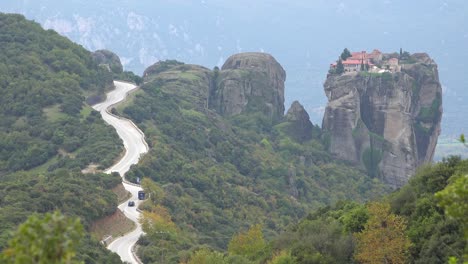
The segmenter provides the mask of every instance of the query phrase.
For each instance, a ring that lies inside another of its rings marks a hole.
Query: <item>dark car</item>
[[[133,201],[129,201],[128,204],[129,207],[131,207],[135,206],[135,202]]]
[[[144,200],[145,198],[145,192],[143,191],[138,191],[138,199],[140,200]]]

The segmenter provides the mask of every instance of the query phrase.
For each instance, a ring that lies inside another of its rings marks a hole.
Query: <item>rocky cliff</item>
[[[289,129],[289,133],[295,139],[299,142],[304,142],[312,138],[314,126],[313,125],[308,114],[302,105],[298,101],[294,101],[285,116],[285,121],[290,124]]]
[[[233,55],[227,60],[219,72],[216,68],[214,74],[214,79],[210,95],[210,107],[214,109],[223,116],[231,116],[242,113],[257,112],[261,112],[268,116],[273,120],[278,120],[282,118],[284,114],[284,85],[286,74],[284,70],[281,66],[271,55],[264,53],[254,53],[250,52]]]
[[[93,59],[97,64],[105,67],[111,72],[116,73],[118,74],[123,72],[123,67],[121,63],[120,58],[114,53],[108,50],[98,50],[92,53],[92,55]]]
[[[284,116],[284,84],[286,76],[285,71],[277,61],[267,53],[242,53],[231,56],[220,69],[216,67],[213,71],[200,66],[185,64],[174,60],[160,61],[147,68],[143,74],[145,83],[157,80],[163,83],[174,83],[174,93],[182,93],[176,89],[186,90],[183,93],[197,101],[198,108],[207,108],[215,111],[221,115],[229,117],[240,114],[261,113],[275,121],[281,120]]]
[[[435,148],[440,131],[440,124],[442,113],[442,92],[438,77],[437,64],[426,54],[412,54],[404,63],[400,62],[401,70],[396,72],[371,73],[367,72],[351,72],[339,75],[329,75],[324,85],[326,95],[329,101],[325,111],[323,126],[324,137],[328,142],[330,152],[340,158],[363,166],[371,176],[379,177],[392,186],[397,188],[405,184],[418,166],[424,163],[432,161]]]

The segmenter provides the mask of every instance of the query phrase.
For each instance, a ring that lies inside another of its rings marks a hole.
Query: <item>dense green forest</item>
[[[197,245],[208,245],[217,249],[225,249],[233,234],[254,224],[260,223],[264,225],[266,237],[271,238],[280,230],[303,217],[312,209],[342,200],[364,201],[388,191],[375,179],[371,179],[363,172],[333,159],[325,150],[325,143],[320,138],[320,129],[316,126],[305,139],[297,136],[293,129],[295,124],[288,122],[273,123],[269,118],[260,113],[242,114],[225,119],[212,110],[207,109],[203,99],[209,80],[215,73],[201,67],[167,61],[151,67],[153,72],[147,75],[140,90],[134,94],[131,100],[116,110],[135,121],[144,132],[151,147],[150,151],[127,175],[127,179],[134,181],[137,177],[150,179],[160,186],[161,199],[146,207],[149,213],[162,210],[169,216],[166,220],[175,223],[178,231],[169,236],[149,232],[140,242],[139,255],[145,263],[160,261],[163,254],[166,262],[174,263],[183,258]]]
[[[375,201],[364,204],[348,201],[341,201],[332,206],[323,207],[310,213],[296,224],[292,224],[281,234],[268,242],[264,241],[261,227],[255,226],[234,236],[229,244],[228,253],[221,253],[207,248],[201,249],[192,254],[187,263],[286,263],[290,264],[301,263],[422,263],[467,263],[462,260],[468,256],[468,230],[466,200],[467,196],[466,183],[468,168],[468,160],[461,160],[457,157],[452,157],[439,163],[420,168],[408,184],[399,190]]]
[[[86,102],[99,100],[107,89],[112,88],[112,74],[95,63],[88,51],[51,30],[43,30],[39,24],[28,21],[21,15],[0,14],[0,210],[0,252],[7,246],[7,242],[12,236],[12,231],[32,213],[44,213],[59,210],[66,215],[78,217],[87,229],[91,222],[116,211],[117,197],[109,190],[121,182],[118,175],[91,174],[82,174],[80,171],[92,163],[102,168],[110,165],[123,149],[117,133],[103,122],[98,112],[94,111]],[[120,263],[120,258],[107,250],[86,232],[78,247],[77,259],[90,263]]]
[[[110,165],[114,157],[122,150],[119,144],[103,144],[109,142],[120,142],[117,134],[102,121],[97,113],[84,103],[85,99],[103,96],[105,89],[112,87],[112,74],[97,66],[87,50],[50,30],[45,31],[38,24],[27,21],[21,15],[0,15],[0,89],[2,93],[0,100],[0,172],[8,172],[31,169],[50,161],[46,169],[52,170],[57,167],[84,168],[91,162],[100,163],[104,166]]]

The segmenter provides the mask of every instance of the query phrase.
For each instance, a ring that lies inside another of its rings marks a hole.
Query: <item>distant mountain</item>
[[[413,53],[423,51],[428,52],[439,64],[440,79],[443,87],[443,100],[447,102],[442,127],[442,135],[457,135],[468,130],[468,125],[459,113],[468,111],[468,97],[464,89],[468,86],[468,80],[465,76],[465,63],[468,59],[468,30],[463,25],[468,24],[468,2],[461,0],[429,0],[422,3],[397,0],[364,0],[357,3],[338,0],[326,1],[295,0],[251,1],[244,0],[232,2],[228,1],[204,0],[191,1],[147,0],[134,1],[126,0],[115,1],[105,0],[101,1],[79,0],[70,1],[46,0],[38,1],[20,0],[0,2],[0,10],[4,12],[18,12],[41,23],[46,28],[52,28],[90,50],[107,49],[114,51],[119,55],[126,69],[141,74],[145,68],[158,60],[175,59],[189,63],[195,63],[210,68],[221,66],[230,54],[249,51],[264,51],[274,55],[283,65],[288,74],[286,85],[288,89],[285,96],[287,105],[300,98],[314,123],[320,123],[326,101],[322,87],[328,66],[337,56],[337,51],[346,47],[357,51],[377,48],[384,52],[398,51],[400,47]]]

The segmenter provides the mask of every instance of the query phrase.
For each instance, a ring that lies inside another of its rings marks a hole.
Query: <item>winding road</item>
[[[148,146],[144,139],[144,134],[128,119],[117,117],[109,112],[110,107],[124,100],[128,93],[137,88],[135,85],[129,83],[114,81],[115,89],[107,94],[107,98],[104,102],[94,105],[93,108],[100,112],[104,121],[115,128],[119,136],[123,140],[125,151],[124,156],[115,164],[104,172],[108,173],[117,172],[123,177],[130,168],[131,165],[137,164],[141,156],[148,151]],[[135,207],[127,207],[128,200],[117,207],[124,213],[126,217],[136,223],[136,229],[129,233],[116,239],[108,245],[108,249],[116,253],[121,257],[122,261],[136,264],[140,263],[133,255],[132,250],[135,243],[143,232],[138,221],[140,214],[137,210],[140,201],[137,196],[139,190],[142,190],[141,187],[129,184],[124,181],[123,184],[126,190],[130,192],[132,196],[129,200],[135,200]]]

